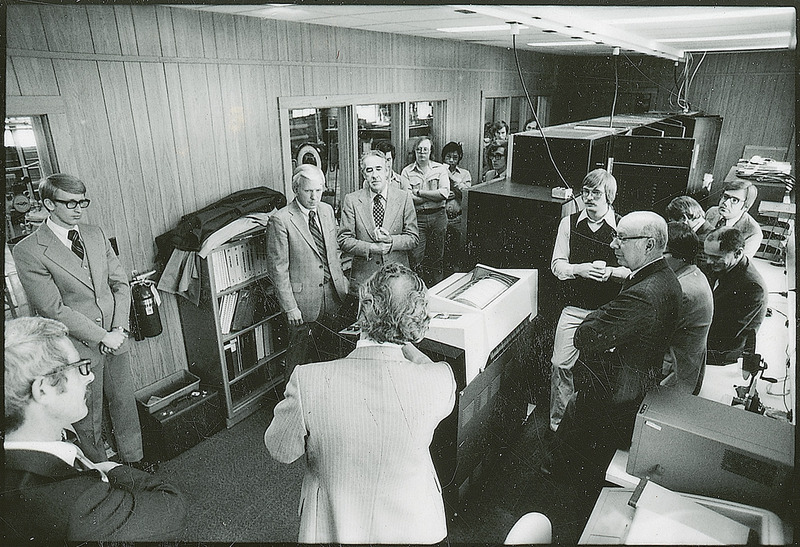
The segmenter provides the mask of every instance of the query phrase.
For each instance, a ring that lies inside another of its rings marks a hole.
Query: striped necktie
[[[382,200],[382,194],[375,194],[374,200],[373,215],[376,227],[382,227],[384,219],[385,209]]]
[[[320,256],[321,254],[324,271],[324,281],[327,282],[331,277],[327,256],[326,248],[322,232],[316,220],[317,215],[315,210],[310,210],[308,215],[309,225],[309,229],[319,252]]]
[[[68,238],[72,241],[71,248],[72,252],[81,260],[83,260],[85,254],[84,247],[80,239],[80,236],[77,230],[73,229],[68,231]]]

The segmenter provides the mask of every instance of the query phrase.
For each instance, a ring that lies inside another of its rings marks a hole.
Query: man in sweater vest
[[[566,305],[561,312],[556,331],[552,358],[551,383],[550,428],[556,431],[569,401],[575,394],[572,370],[580,354],[573,343],[575,331],[589,313],[613,299],[619,292],[621,283],[630,273],[629,269],[618,264],[610,244],[615,235],[618,218],[612,207],[617,192],[617,181],[606,169],[596,169],[587,174],[582,183],[582,198],[585,206],[583,210],[561,220],[556,238],[551,265],[552,273],[564,283]]]

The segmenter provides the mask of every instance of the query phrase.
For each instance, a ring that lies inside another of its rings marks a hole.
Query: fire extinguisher
[[[156,272],[153,270],[139,275],[134,270],[131,283],[131,296],[132,300],[131,311],[131,330],[135,340],[140,341],[147,337],[153,337],[159,335],[163,330],[159,311],[160,299],[154,281],[147,279]]]

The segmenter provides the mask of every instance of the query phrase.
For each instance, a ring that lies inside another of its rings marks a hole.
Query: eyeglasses
[[[83,209],[89,206],[91,201],[89,199],[75,200],[67,200],[51,199],[55,202],[64,204],[67,209],[74,210],[78,205]]]
[[[364,173],[381,172],[383,172],[384,168],[384,167],[383,167],[379,165],[376,166],[366,167],[363,169]]]
[[[720,199],[720,203],[722,203],[726,201],[728,201],[733,205],[737,205],[743,201],[739,198],[735,196],[725,193],[724,192]]]
[[[492,159],[501,159],[505,157],[506,155],[502,153],[494,153],[489,156],[491,160]]]
[[[49,376],[73,368],[77,368],[81,376],[88,376],[91,371],[91,359],[82,359],[76,362],[65,364],[57,367],[51,371],[41,376]]]
[[[425,152],[430,152],[430,148],[419,148],[419,147],[415,149],[416,152],[427,153]]]
[[[604,191],[595,189],[591,190],[586,188],[582,188],[582,196],[584,197],[588,197],[590,196],[596,199],[602,198],[605,194],[605,192]]]
[[[617,236],[619,235],[612,237],[612,242],[615,241],[615,240],[621,242],[619,243],[623,243],[630,240],[643,239],[648,239],[652,237],[653,236]]]

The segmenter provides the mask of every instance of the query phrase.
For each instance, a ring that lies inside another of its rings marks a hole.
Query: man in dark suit
[[[307,363],[317,357],[311,354],[312,344],[323,345],[317,342],[327,330],[338,330],[337,313],[348,292],[348,283],[342,271],[336,236],[336,223],[332,207],[321,200],[325,184],[324,173],[316,165],[304,164],[295,169],[292,180],[292,188],[296,199],[270,217],[267,229],[267,262],[268,272],[282,310],[286,315],[289,333],[289,345],[286,357],[287,372],[290,376],[293,368],[299,364]]]
[[[766,314],[768,295],[768,291],[765,282],[745,253],[746,239],[737,228],[723,227],[712,232],[706,239],[704,247],[710,284],[713,288],[714,312],[708,336],[708,365],[723,365],[733,363],[746,352],[755,353],[756,334]]]
[[[663,218],[652,212],[633,212],[620,219],[611,246],[620,265],[633,271],[618,296],[588,315],[575,332],[574,344],[581,354],[575,369],[577,397],[571,401],[554,439],[554,452],[568,465],[601,472],[608,466],[615,449],[629,446],[636,412],[647,391],[656,387],[660,383],[663,357],[668,347],[677,322],[682,296],[680,283],[663,258],[667,237],[667,225]]]
[[[361,168],[367,187],[346,195],[343,203],[341,224],[338,239],[341,250],[353,254],[353,259],[350,274],[350,284],[354,290],[384,264],[394,262],[409,266],[409,252],[416,247],[419,237],[416,214],[410,193],[388,184],[386,161],[384,154],[376,150],[365,152],[360,161]]]
[[[110,542],[159,541],[174,538],[181,529],[185,515],[185,505],[181,495],[174,487],[142,471],[113,462],[89,460],[80,448],[69,441],[68,428],[88,414],[87,390],[94,378],[91,360],[83,359],[67,335],[67,328],[58,321],[40,317],[26,317],[5,322],[4,367],[5,424],[3,489],[0,498],[3,508],[0,530],[0,540],[7,545],[47,542],[105,541]]]
[[[670,347],[665,355],[662,372],[666,377],[662,384],[676,388],[685,393],[694,394],[699,392],[706,363],[707,338],[713,315],[713,296],[707,278],[694,263],[699,249],[699,241],[697,235],[687,223],[671,221],[668,225],[669,240],[665,254],[665,259],[678,278],[682,291],[682,303],[677,325]]]
[[[99,227],[80,223],[83,211],[89,204],[84,183],[73,175],[55,174],[47,177],[39,185],[40,197],[50,216],[37,231],[18,243],[12,250],[18,273],[32,308],[39,315],[57,320],[65,324],[82,357],[92,360],[96,378],[90,389],[90,413],[80,422],[75,424],[75,429],[89,458],[96,462],[106,460],[106,453],[102,436],[103,398],[107,399],[113,434],[120,459],[127,463],[139,463],[143,456],[140,424],[134,396],[134,380],[131,372],[129,334],[130,289],[125,272],[103,231]]]

